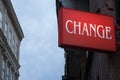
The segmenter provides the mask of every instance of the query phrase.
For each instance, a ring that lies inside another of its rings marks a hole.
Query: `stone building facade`
[[[20,66],[19,61],[19,53],[20,45],[21,41],[24,36],[20,25],[17,18],[11,2],[11,0],[0,0],[0,80],[18,80],[19,78],[19,70]]]
[[[57,4],[56,3],[57,8],[63,7],[67,8],[71,8],[73,9],[86,11],[91,12],[98,14],[101,14],[110,16],[114,16],[114,20],[116,32],[116,40],[117,52],[115,53],[104,53],[93,51],[77,49],[69,49],[65,48],[65,73],[63,77],[62,75],[62,80],[119,80],[120,78],[120,42],[120,22],[120,0],[56,0]]]
[[[95,3],[94,0],[90,0],[90,12],[99,13],[97,14],[102,14],[110,16],[114,16],[114,23],[116,30],[116,39],[117,45],[116,43],[117,48],[117,52],[115,53],[109,54],[111,53],[104,53],[96,52],[92,51],[91,54],[92,52],[92,57],[88,57],[88,58],[92,58],[91,61],[88,61],[92,64],[89,65],[90,68],[88,72],[88,79],[86,80],[119,80],[120,78],[120,45],[118,43],[120,39],[119,28],[119,23],[120,25],[119,21],[120,17],[119,16],[120,14],[118,14],[119,12],[120,6],[120,2],[117,0],[96,0],[96,1]],[[94,3],[93,5],[93,1]],[[117,6],[119,7],[116,7]]]

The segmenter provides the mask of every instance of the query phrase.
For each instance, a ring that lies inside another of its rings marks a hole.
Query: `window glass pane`
[[[0,19],[2,22],[2,14],[0,10]]]
[[[13,73],[13,80],[15,80],[15,75]]]
[[[5,60],[3,58],[2,63],[2,68],[4,71],[5,67]]]
[[[10,28],[8,28],[8,29],[8,39],[7,39],[10,46],[10,44],[11,35]]]
[[[10,45],[12,45],[12,31],[10,29]]]
[[[11,69],[10,72],[10,80],[13,80],[13,74]]]
[[[6,80],[9,80],[8,76],[7,78],[6,76]]]
[[[8,23],[6,21],[4,28],[4,33],[7,38],[8,27]]]
[[[10,71],[8,64],[6,67],[6,76],[9,77],[9,69]]]
[[[3,58],[2,63],[2,80],[4,80],[5,74],[5,60]]]
[[[2,28],[2,12],[0,10],[0,28]]]
[[[5,73],[6,72],[2,70],[2,80],[4,80]]]

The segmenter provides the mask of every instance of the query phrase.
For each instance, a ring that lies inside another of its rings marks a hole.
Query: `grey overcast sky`
[[[58,45],[58,32],[57,24],[56,11],[55,0],[11,0],[17,16],[24,33],[25,36],[22,42],[20,52],[20,66],[21,64],[20,73],[20,79],[18,80],[61,80],[61,76],[63,75],[64,71],[64,53],[63,49],[59,48]]]

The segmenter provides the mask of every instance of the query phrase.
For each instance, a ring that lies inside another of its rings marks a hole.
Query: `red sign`
[[[80,11],[65,8],[61,8],[59,11],[58,16],[59,34],[59,46],[62,47],[73,47],[82,48],[98,50],[103,51],[110,51],[115,52],[116,50],[116,44],[115,35],[114,22],[114,18],[112,16],[108,16],[97,14],[91,13]]]

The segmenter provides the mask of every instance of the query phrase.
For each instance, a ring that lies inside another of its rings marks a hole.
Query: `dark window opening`
[[[120,24],[120,0],[116,0],[116,21],[119,26]]]

